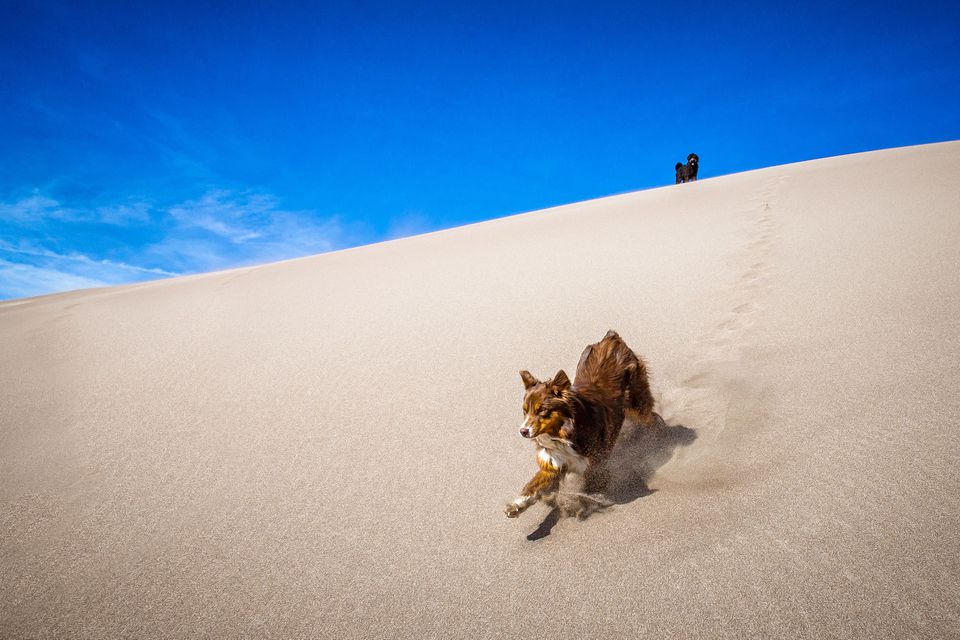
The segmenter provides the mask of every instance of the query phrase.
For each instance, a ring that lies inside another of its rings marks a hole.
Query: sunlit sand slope
[[[0,637],[98,638],[612,638],[617,637],[956,638],[960,624],[960,143],[946,143],[819,160],[601,199],[388,243],[256,268],[0,303]],[[536,469],[530,443],[519,437],[522,367],[544,378],[562,368],[572,374],[582,348],[612,328],[649,361],[661,421],[651,432],[628,425],[616,455],[615,506],[586,520],[558,519],[541,505],[510,521],[501,509]]]

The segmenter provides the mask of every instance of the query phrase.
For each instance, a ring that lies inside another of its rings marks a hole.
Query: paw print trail
[[[723,478],[741,474],[714,452],[721,440],[734,440],[759,427],[763,420],[763,391],[751,377],[752,369],[744,359],[744,353],[757,349],[755,329],[761,319],[765,299],[771,290],[776,268],[777,245],[780,239],[777,224],[777,195],[786,178],[774,175],[754,192],[740,212],[744,215],[746,236],[740,249],[727,260],[734,268],[734,276],[725,297],[728,301],[728,311],[693,343],[690,354],[681,361],[691,363],[679,371],[661,373],[657,408],[666,425],[683,425],[696,431],[696,440],[691,447],[678,447],[670,463],[659,472],[662,481],[711,486],[723,485]],[[736,434],[729,433],[727,428],[735,428]]]

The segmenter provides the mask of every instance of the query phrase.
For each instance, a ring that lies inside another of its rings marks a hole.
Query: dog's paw
[[[579,520],[583,520],[593,514],[614,505],[613,501],[598,493],[590,494],[577,494],[565,498],[559,505],[563,514],[568,517],[575,517]]]
[[[521,514],[526,508],[524,505],[512,502],[505,505],[504,512],[508,518],[515,518]]]

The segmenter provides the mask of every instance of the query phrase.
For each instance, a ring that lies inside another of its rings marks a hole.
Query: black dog
[[[676,174],[676,184],[697,180],[699,157],[694,153],[690,153],[687,158],[687,164],[679,163],[675,164]]]

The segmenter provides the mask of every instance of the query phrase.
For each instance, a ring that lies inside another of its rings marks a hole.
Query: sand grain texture
[[[597,200],[353,250],[229,272],[0,303],[0,638],[334,637],[339,638],[949,638],[960,632],[960,143],[942,143],[807,162]],[[542,377],[574,369],[581,349],[613,327],[649,362],[664,424],[655,434],[628,428],[617,455],[616,506],[583,522],[551,518],[543,505],[509,521],[500,510],[535,469],[530,445],[518,436],[523,367]]]

